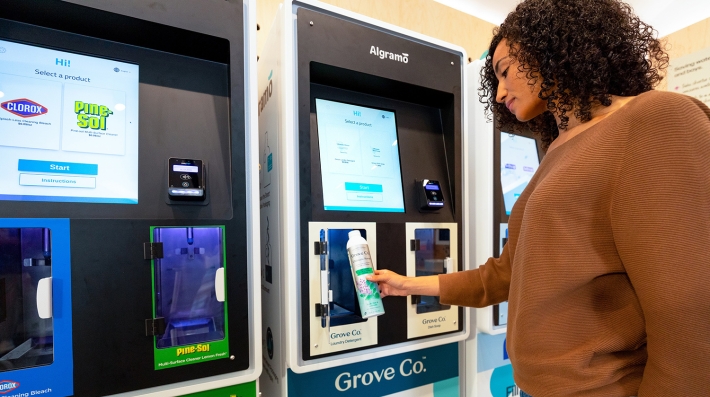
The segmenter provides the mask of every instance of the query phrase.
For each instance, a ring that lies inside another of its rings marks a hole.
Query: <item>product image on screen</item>
[[[324,209],[338,211],[404,212],[404,206],[397,133],[396,121],[394,112],[320,99],[316,99],[316,107],[322,179]]]
[[[0,176],[0,200],[111,203],[136,204],[138,200],[138,104],[139,66],[132,64],[0,40],[0,168],[4,171]]]
[[[539,158],[535,140],[527,137],[501,132],[501,184],[506,214],[510,215],[512,209],[514,204],[533,176],[539,165]]]

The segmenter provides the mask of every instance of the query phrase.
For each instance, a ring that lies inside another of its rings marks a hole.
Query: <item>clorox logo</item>
[[[5,394],[19,388],[20,384],[21,383],[13,381],[7,380],[0,380],[0,394]],[[4,108],[5,103],[2,104],[3,108]]]
[[[17,99],[4,102],[0,105],[3,109],[20,117],[25,118],[33,117],[42,115],[48,112],[47,108],[35,102],[25,98],[21,99]],[[0,393],[2,392],[0,389]]]

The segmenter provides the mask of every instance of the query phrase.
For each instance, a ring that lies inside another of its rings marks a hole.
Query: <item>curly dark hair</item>
[[[610,106],[611,95],[632,96],[651,90],[662,80],[663,71],[668,65],[668,56],[664,50],[665,45],[654,37],[657,32],[638,18],[628,4],[615,0],[526,0],[519,4],[493,32],[493,36],[481,75],[482,81],[479,94],[488,114],[492,112],[500,127],[515,131],[531,130],[541,135],[545,150],[568,124],[570,110],[582,122],[590,121],[592,105]],[[527,122],[521,123],[502,104],[495,102],[498,84],[491,58],[502,39],[507,40],[511,58],[520,62],[519,71],[523,72],[531,85],[539,78],[541,83],[539,97],[547,102],[547,112]],[[553,114],[559,115],[561,121],[558,126]]]

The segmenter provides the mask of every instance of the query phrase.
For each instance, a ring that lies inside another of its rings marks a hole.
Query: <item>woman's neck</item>
[[[566,130],[559,130],[559,135],[551,144],[548,149],[548,153],[555,149],[594,125],[618,110],[635,97],[624,97],[611,95],[611,106],[596,105],[592,107],[591,114],[591,118],[588,122],[583,122],[574,115],[574,111],[568,112],[569,118]],[[554,115],[558,125],[561,123],[558,113]]]

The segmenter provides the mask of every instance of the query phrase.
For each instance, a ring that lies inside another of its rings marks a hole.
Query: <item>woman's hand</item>
[[[420,295],[435,296],[439,296],[439,285],[438,276],[414,277],[406,277],[389,270],[384,269],[375,271],[375,273],[365,277],[370,281],[377,282],[379,286],[381,297],[392,296],[405,296],[415,294]]]
[[[402,276],[392,271],[382,269],[384,270],[375,270],[373,275],[369,275],[366,277],[369,281],[378,282],[381,297],[392,296],[405,296],[409,295],[405,288],[405,283],[408,277]]]

